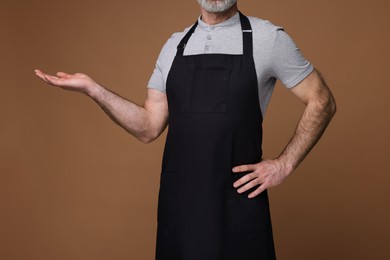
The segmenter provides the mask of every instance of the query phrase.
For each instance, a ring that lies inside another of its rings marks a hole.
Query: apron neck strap
[[[253,55],[253,43],[252,28],[249,19],[244,15],[240,12],[239,11],[241,25],[243,38],[243,53],[245,57],[252,57]]]
[[[253,55],[253,44],[252,29],[248,18],[239,11],[238,10],[240,19],[242,31],[243,41],[243,52],[244,56],[248,57],[252,57]],[[188,41],[192,34],[195,30],[198,24],[197,20],[194,24],[182,39],[178,45],[177,47],[177,51],[176,55],[179,56],[183,56],[184,50],[188,42]]]
[[[183,56],[183,53],[185,48],[188,41],[198,24],[198,21],[196,21],[189,31],[187,33],[182,39],[178,46],[177,47],[177,56]]]

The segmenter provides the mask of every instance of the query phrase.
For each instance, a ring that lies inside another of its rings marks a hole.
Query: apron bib
[[[240,13],[243,42],[243,55],[215,54],[183,55],[186,44],[197,26],[197,21],[183,38],[177,48],[177,52],[167,79],[166,91],[169,113],[169,126],[163,154],[158,203],[156,254],[156,260],[266,260],[275,259],[275,255],[267,189],[253,199],[247,197],[257,186],[241,194],[232,186],[234,182],[249,172],[233,173],[232,168],[237,165],[259,163],[262,157],[262,116],[259,102],[257,77],[253,57],[253,49],[251,25],[247,17]]]

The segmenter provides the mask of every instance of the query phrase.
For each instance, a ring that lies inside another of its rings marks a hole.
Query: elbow
[[[333,96],[330,96],[328,103],[328,110],[331,117],[332,117],[336,114],[337,110],[337,107],[336,102]]]
[[[329,121],[335,114],[337,110],[336,102],[335,102],[334,98],[331,94],[329,95],[323,95],[320,97],[316,99],[309,101],[308,105],[312,107],[312,108],[316,110],[324,117],[328,118]]]
[[[320,91],[316,97],[312,100],[315,105],[321,112],[322,113],[328,117],[331,118],[335,115],[337,111],[337,107],[335,99],[330,90],[326,90],[328,91]]]
[[[336,103],[332,95],[329,96],[318,101],[317,106],[322,112],[321,113],[330,120],[335,114],[337,110],[337,108]]]
[[[145,138],[141,137],[143,138],[138,138],[142,143],[147,144],[152,142],[156,139],[152,138]]]
[[[144,133],[143,133],[137,136],[137,139],[141,141],[142,143],[147,144],[153,142],[156,138],[157,140],[158,134],[154,133],[146,132]]]

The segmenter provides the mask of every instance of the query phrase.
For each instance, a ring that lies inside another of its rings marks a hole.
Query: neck
[[[206,24],[213,25],[220,23],[228,19],[237,13],[238,9],[237,7],[237,3],[235,3],[232,7],[227,10],[223,12],[215,13],[209,12],[201,7],[201,17],[202,21],[206,23]]]

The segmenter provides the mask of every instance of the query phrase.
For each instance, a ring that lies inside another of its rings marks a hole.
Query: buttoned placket
[[[212,43],[211,41],[215,38],[214,31],[217,29],[228,26],[232,26],[236,24],[236,23],[239,24],[240,22],[239,14],[237,12],[237,14],[225,21],[217,25],[209,25],[205,23],[201,20],[201,17],[198,18],[198,22],[201,28],[208,33],[204,36],[206,37],[204,47],[204,53],[207,53],[211,51],[212,47]]]
[[[213,39],[212,33],[215,29],[215,27],[213,26],[209,26],[208,31],[207,29],[208,33],[206,37],[206,42],[204,51],[206,52],[210,51],[211,40]]]

